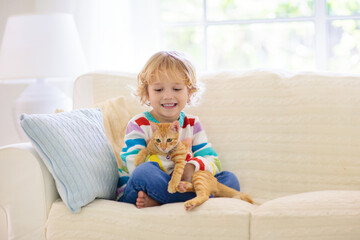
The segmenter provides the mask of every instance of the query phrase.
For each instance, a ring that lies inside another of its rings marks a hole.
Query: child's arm
[[[195,171],[195,165],[193,164],[186,164],[184,170],[181,180],[182,181],[192,182],[192,176]]]
[[[194,132],[192,142],[192,146],[193,158],[187,161],[195,166],[195,171],[201,170],[205,170],[210,172],[214,175],[221,171],[221,165],[217,154],[212,147],[210,143],[208,143],[207,137],[205,132],[198,118],[195,118],[194,128]]]

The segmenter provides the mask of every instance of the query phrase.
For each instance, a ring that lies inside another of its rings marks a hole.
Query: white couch
[[[199,105],[185,110],[200,117],[210,141],[220,157],[223,169],[233,171],[239,179],[242,191],[250,194],[257,204],[252,205],[241,200],[222,198],[210,199],[202,205],[189,212],[184,211],[183,202],[139,210],[133,205],[107,200],[98,199],[85,206],[79,214],[72,214],[59,198],[52,177],[38,155],[29,143],[6,146],[0,149],[0,222],[2,234],[10,239],[147,239],[293,239],[360,239],[360,76],[353,76],[323,73],[299,73],[295,74],[266,71],[228,72],[206,74],[200,77],[206,89]],[[136,86],[135,74],[107,73],[92,73],[77,78],[74,90],[74,108],[86,107],[118,95],[125,95],[130,116],[144,110],[131,95],[131,86]]]

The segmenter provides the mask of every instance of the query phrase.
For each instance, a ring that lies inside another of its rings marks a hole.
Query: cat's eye
[[[167,138],[167,142],[172,142],[173,139],[169,138],[168,140]]]
[[[160,139],[156,139],[156,142],[159,143],[162,141]]]

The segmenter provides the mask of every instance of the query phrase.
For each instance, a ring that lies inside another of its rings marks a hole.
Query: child
[[[141,71],[138,76],[138,84],[137,95],[140,99],[141,103],[151,106],[152,110],[136,115],[129,121],[124,140],[124,146],[121,153],[121,158],[126,165],[130,177],[122,194],[119,201],[136,204],[137,208],[142,208],[175,202],[183,202],[195,197],[195,193],[190,192],[186,193],[169,193],[167,189],[173,167],[173,163],[168,159],[161,159],[156,156],[151,156],[148,161],[135,168],[134,163],[134,159],[136,155],[141,149],[145,147],[152,134],[151,126],[148,121],[157,122],[171,122],[178,120],[181,127],[179,140],[185,141],[192,146],[193,157],[187,160],[187,161],[181,181],[191,181],[192,176],[195,171],[203,170],[212,172],[221,184],[222,183],[239,191],[240,189],[239,183],[235,175],[226,171],[221,172],[221,166],[216,153],[208,142],[203,128],[197,117],[188,115],[183,112],[184,107],[193,100],[199,90],[196,81],[195,69],[191,63],[185,56],[178,52],[172,51],[163,51],[155,54],[150,58]]]

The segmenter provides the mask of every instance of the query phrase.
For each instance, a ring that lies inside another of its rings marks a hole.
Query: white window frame
[[[295,22],[313,22],[315,27],[315,51],[316,69],[319,70],[328,71],[328,63],[329,41],[330,35],[328,27],[331,21],[338,20],[360,20],[360,15],[342,16],[331,16],[327,14],[327,7],[326,0],[314,0],[314,15],[307,17],[300,17],[265,19],[255,19],[237,20],[215,21],[209,21],[207,18],[207,0],[203,0],[203,14],[202,21],[187,22],[163,23],[163,27],[175,27],[198,26],[203,26],[203,47],[204,45],[203,56],[204,64],[203,69],[207,71],[208,67],[207,65],[208,59],[208,47],[207,30],[209,26],[218,25],[245,25],[259,23]]]

